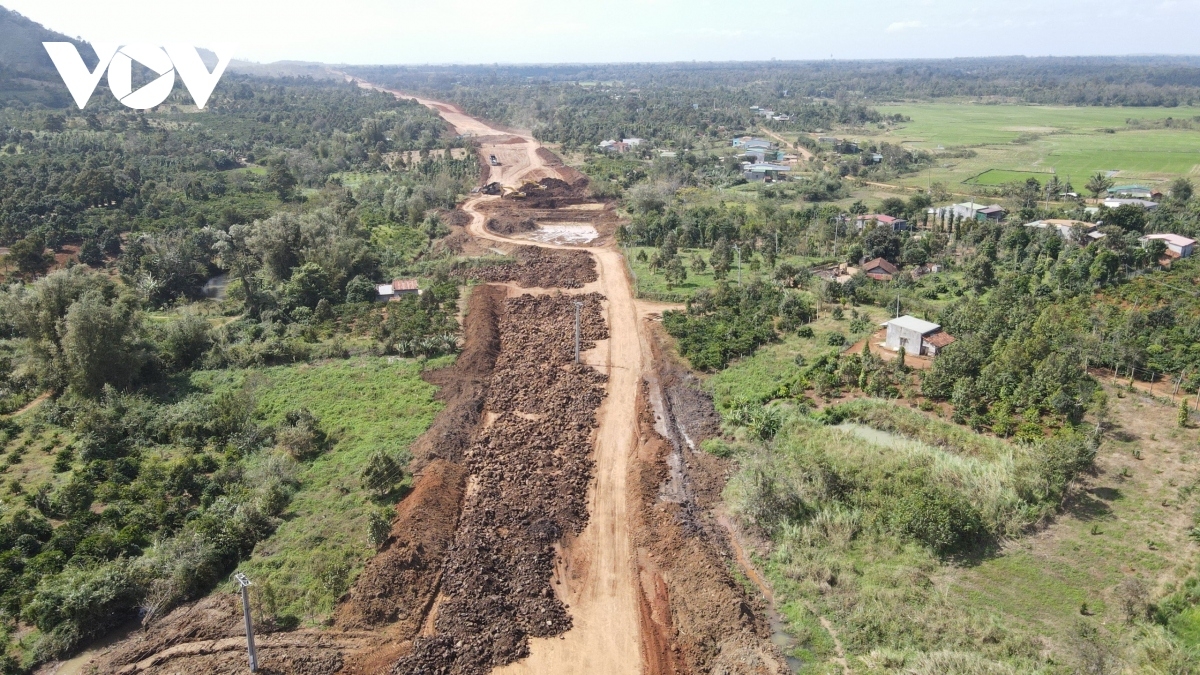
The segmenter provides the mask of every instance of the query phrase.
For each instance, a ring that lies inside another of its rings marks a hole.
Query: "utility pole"
[[[740,248],[738,245],[733,245],[732,247],[735,253],[737,260],[738,276],[737,281],[739,288],[741,285],[741,271]]]
[[[233,575],[235,579],[240,585],[241,597],[244,615],[250,670],[253,673],[258,671],[258,665],[256,649],[253,634],[252,620],[249,599],[248,589],[251,583],[244,573],[238,572]]]
[[[574,304],[575,314],[574,337],[574,361],[576,364],[580,363],[580,314],[583,303],[575,300]]]

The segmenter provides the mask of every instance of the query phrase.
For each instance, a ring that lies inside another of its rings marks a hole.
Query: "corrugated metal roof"
[[[898,327],[913,331],[923,335],[940,330],[940,325],[917,318],[910,315],[905,315],[880,324],[884,326],[895,325]]]
[[[418,280],[414,279],[395,279],[391,285],[394,291],[398,292],[408,290],[419,290]]]
[[[1169,233],[1163,233],[1159,234],[1153,234],[1145,236],[1144,239],[1151,240],[1161,240],[1179,247],[1184,247],[1196,244],[1195,240],[1180,235]]]

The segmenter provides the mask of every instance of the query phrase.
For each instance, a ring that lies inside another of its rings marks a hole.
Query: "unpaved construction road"
[[[470,117],[454,105],[418,98],[462,134],[475,136],[482,157],[497,156],[485,182],[520,189],[527,197],[473,196],[460,207],[452,235],[480,250],[515,254],[510,269],[463,267],[462,276],[484,281],[472,291],[464,318],[463,350],[452,367],[426,373],[447,405],[412,449],[417,481],[397,507],[390,535],[338,604],[331,627],[277,632],[268,621],[258,642],[263,672],[308,675],[451,675],[518,674],[678,675],[707,673],[777,675],[787,671],[782,655],[772,644],[763,599],[749,596],[730,570],[737,562],[715,514],[729,464],[695,449],[700,441],[719,432],[711,402],[679,365],[664,356],[653,318],[663,307],[636,302],[621,253],[610,241],[617,217],[611,205],[589,199],[585,180],[526,133],[512,132]],[[99,655],[81,671],[187,675],[235,672],[239,669],[241,624],[236,595],[216,594],[181,608]],[[488,223],[534,223],[589,222],[601,233],[594,245],[574,246],[507,236],[490,228]],[[581,305],[582,364],[571,362],[574,303]]]

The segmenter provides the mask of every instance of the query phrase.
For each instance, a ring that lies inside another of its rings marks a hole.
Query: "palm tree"
[[[1086,189],[1093,194],[1094,197],[1099,198],[1100,195],[1105,192],[1114,185],[1112,179],[1102,173],[1098,173],[1091,177],[1086,185]]]

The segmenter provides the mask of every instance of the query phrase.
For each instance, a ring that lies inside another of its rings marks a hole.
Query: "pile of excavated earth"
[[[528,654],[528,638],[554,636],[571,628],[571,618],[551,585],[556,545],[566,536],[578,534],[588,520],[586,496],[592,473],[592,439],[597,409],[604,398],[606,377],[589,366],[573,363],[574,300],[582,301],[581,332],[584,350],[608,336],[599,295],[522,297],[508,300],[500,325],[500,349],[487,399],[485,427],[467,452],[469,487],[455,540],[446,557],[433,634],[416,639],[412,654],[397,665],[394,673],[486,673],[494,666],[510,663]]]
[[[523,287],[531,287],[577,289],[598,279],[595,261],[588,252],[581,250],[567,250],[543,248],[534,246],[520,246],[513,252],[517,262],[460,267],[454,272],[461,277],[479,281],[500,283],[515,282]]]

